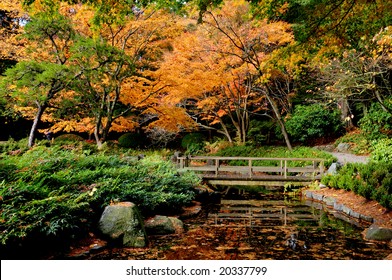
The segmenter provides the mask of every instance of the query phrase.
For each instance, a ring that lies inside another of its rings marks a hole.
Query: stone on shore
[[[380,227],[376,225],[371,225],[366,231],[366,239],[373,240],[385,241],[392,240],[392,229]]]
[[[184,226],[182,221],[176,218],[158,215],[157,215],[152,218],[148,219],[145,223],[145,227],[146,231],[149,235],[160,235],[173,234],[177,233],[178,234],[183,232],[184,230]]]
[[[108,206],[105,209],[99,221],[99,228],[103,235],[111,241],[126,247],[145,247],[147,244],[147,236],[144,227],[143,221],[136,205],[130,202],[122,202],[117,204]]]
[[[325,196],[324,196],[322,200],[327,206],[334,206],[334,205],[336,202],[336,198]]]

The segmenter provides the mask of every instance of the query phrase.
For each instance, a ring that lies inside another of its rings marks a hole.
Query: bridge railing
[[[177,167],[181,170],[191,170],[197,173],[213,175],[216,177],[238,173],[250,178],[264,174],[279,176],[286,178],[290,176],[297,176],[300,174],[306,174],[311,177],[322,176],[324,173],[324,165],[325,159],[319,158],[278,158],[256,157],[229,157],[207,156],[185,156],[183,157],[177,157]],[[298,164],[299,161],[303,164]]]

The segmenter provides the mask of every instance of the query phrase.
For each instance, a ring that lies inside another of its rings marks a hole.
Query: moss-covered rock
[[[124,202],[113,205],[107,206],[102,215],[99,222],[99,228],[103,235],[109,238],[109,239],[126,247],[145,247],[147,244],[147,237],[144,229],[144,225],[136,205],[130,202]]]
[[[153,235],[163,235],[170,234],[179,233],[183,232],[183,222],[180,220],[176,218],[158,215],[157,215],[152,218],[147,220],[145,223],[145,227],[148,234]]]
[[[378,240],[382,241],[383,240],[385,241],[392,240],[392,229],[381,227],[380,227],[376,225],[373,225],[369,227],[366,232],[366,239],[373,240]]]

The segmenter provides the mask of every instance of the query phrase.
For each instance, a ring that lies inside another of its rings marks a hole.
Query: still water
[[[260,259],[384,259],[391,253],[390,242],[371,242],[363,240],[362,231],[370,225],[362,224],[333,212],[320,204],[311,202],[297,195],[285,195],[280,192],[260,193],[244,192],[233,189],[223,197],[219,204],[211,205],[204,226],[209,228],[218,236],[219,246],[226,246],[226,251],[232,251],[239,250],[237,257],[241,259],[241,253],[248,257]],[[230,242],[228,235],[231,235],[231,240],[236,239],[236,242]],[[224,235],[217,232],[224,232]]]
[[[356,260],[371,260],[384,259],[392,253],[391,242],[373,242],[365,241],[362,237],[362,231],[370,225],[362,225],[353,220],[348,222],[334,216],[337,213],[330,212],[320,204],[313,204],[297,195],[285,195],[280,192],[247,192],[232,188],[228,192],[224,192],[219,202],[204,205],[201,213],[196,217],[185,219],[185,232],[177,235],[161,236],[149,236],[150,245],[146,249],[111,249],[92,257],[96,259],[154,259],[177,260],[258,260],[262,259],[285,260],[303,260],[326,259],[343,260],[347,259]]]

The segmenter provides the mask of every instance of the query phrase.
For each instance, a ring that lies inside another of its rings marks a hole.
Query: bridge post
[[[286,180],[287,176],[287,161],[285,158],[284,163],[284,177]]]
[[[178,168],[183,169],[184,167],[184,163],[183,158],[177,158],[177,164]]]
[[[185,157],[184,163],[184,167],[189,167],[191,159],[189,158],[192,156],[188,155]]]
[[[282,171],[280,173],[281,176],[285,175],[284,174],[283,168],[284,168],[283,164],[283,160],[280,160],[280,167]]]
[[[323,176],[324,172],[324,161],[322,161],[324,160],[320,161],[320,175]]]
[[[250,158],[248,161],[249,172],[248,170],[249,174],[249,178],[252,178],[252,161]]]

